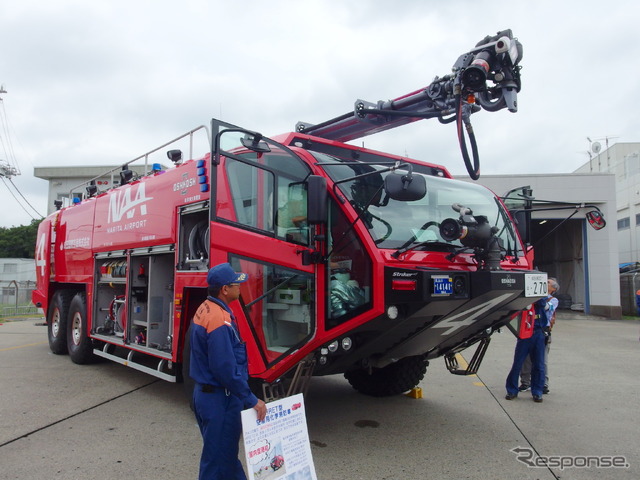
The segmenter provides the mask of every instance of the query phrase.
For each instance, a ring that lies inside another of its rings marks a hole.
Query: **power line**
[[[43,214],[42,216],[29,202],[22,194],[18,188],[13,182],[11,178],[8,178],[9,181],[13,186],[18,193],[35,213],[41,218],[43,218]]]
[[[0,161],[0,177],[7,188],[16,201],[25,212],[35,221],[35,218],[24,206],[22,202],[18,199],[9,186],[4,179],[7,178],[15,190],[29,207],[41,218],[43,217],[30,203],[20,191],[16,185],[12,182],[12,177],[20,174],[11,140],[10,130],[10,126],[2,97],[0,96],[0,142],[6,159]],[[4,85],[0,85],[0,95],[8,92],[4,89]]]
[[[34,220],[35,220],[35,217],[34,217],[29,213],[18,199],[11,190],[8,186],[3,176],[0,176],[0,177],[12,196],[13,196],[16,201],[25,212],[28,215]]]

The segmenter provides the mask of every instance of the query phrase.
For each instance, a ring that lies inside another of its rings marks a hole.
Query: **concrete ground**
[[[466,479],[508,478],[529,479],[640,479],[640,381],[635,367],[640,364],[640,324],[637,320],[613,321],[561,310],[554,333],[550,359],[551,391],[542,404],[533,403],[529,391],[513,401],[504,400],[504,382],[512,361],[515,338],[507,331],[495,335],[478,376],[458,377],[448,373],[441,358],[432,362],[421,385],[424,397],[418,400],[405,396],[377,399],[357,394],[340,375],[313,379],[306,400],[307,420],[317,479],[411,479],[415,478]],[[0,331],[0,479],[159,479],[196,478],[201,440],[181,385],[170,384],[109,361],[81,367],[49,352],[42,318],[2,323]],[[566,467],[526,466],[538,457]],[[616,456],[627,468],[605,468]]]

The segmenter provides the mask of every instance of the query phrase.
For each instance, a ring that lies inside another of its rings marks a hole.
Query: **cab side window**
[[[329,297],[327,328],[332,328],[343,323],[369,308],[371,303],[372,295],[372,272],[371,261],[358,237],[352,227],[351,223],[333,200],[330,204],[329,243],[329,283],[328,287]]]
[[[237,256],[230,256],[230,262],[236,271],[246,272],[249,276],[249,280],[241,285],[242,303],[253,335],[266,363],[270,365],[308,341],[315,331],[315,280],[312,274]]]
[[[219,218],[234,223],[251,230],[256,230],[273,237],[290,242],[305,245],[309,245],[309,230],[306,220],[307,209],[306,178],[309,172],[304,164],[295,165],[290,156],[284,158],[276,154],[258,155],[252,152],[243,155],[241,159],[226,158],[224,170],[230,199],[226,202],[218,197],[217,213]]]

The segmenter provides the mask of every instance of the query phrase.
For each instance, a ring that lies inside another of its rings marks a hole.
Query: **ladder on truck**
[[[313,372],[316,362],[313,354],[310,354],[297,364],[293,377],[287,389],[280,379],[270,384],[266,383],[262,384],[263,390],[263,397],[265,402],[269,402],[290,396],[299,393],[306,394]]]

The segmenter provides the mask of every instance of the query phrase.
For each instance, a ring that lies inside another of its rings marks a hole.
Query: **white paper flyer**
[[[250,480],[317,480],[312,457],[306,421],[303,394],[298,394],[283,399],[268,403],[266,419],[262,422],[257,421],[257,412],[253,409],[243,410],[242,415],[242,422],[246,464]]]

